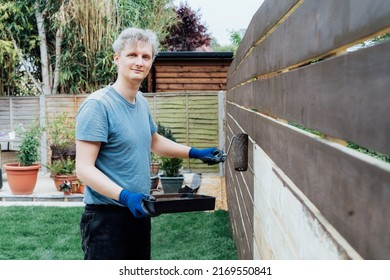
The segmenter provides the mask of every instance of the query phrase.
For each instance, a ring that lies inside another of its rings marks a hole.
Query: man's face
[[[152,52],[152,48],[151,44],[140,42],[133,44],[127,44],[120,54],[114,53],[114,61],[118,68],[118,75],[127,80],[134,80],[140,82],[147,76],[151,68],[153,61]]]

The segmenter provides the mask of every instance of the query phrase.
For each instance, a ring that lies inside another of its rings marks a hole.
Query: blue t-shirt
[[[96,161],[95,166],[113,181],[130,192],[140,192],[146,194],[150,194],[150,163],[151,141],[152,136],[157,130],[154,122],[152,118],[147,100],[146,100],[139,91],[136,96],[136,103],[132,104],[123,97],[111,86],[108,86],[91,94],[83,103],[78,112],[76,120],[76,139],[86,141],[101,142],[101,146]],[[91,188],[87,186],[84,196],[84,202],[87,204],[112,204],[121,205],[117,201],[104,196],[98,193]]]

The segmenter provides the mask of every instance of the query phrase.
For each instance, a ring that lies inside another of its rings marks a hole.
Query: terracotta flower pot
[[[85,184],[84,183],[80,183],[79,189],[80,193],[84,194],[85,188]]]
[[[34,164],[30,166],[20,166],[19,163],[7,163],[9,164],[4,164],[4,168],[7,174],[7,178],[12,194],[17,195],[29,195],[33,193],[37,180],[38,173],[41,166],[40,164]]]
[[[78,179],[76,175],[54,175],[53,178],[55,186],[58,191],[61,191],[60,186],[63,182],[67,180],[68,181],[77,181]]]

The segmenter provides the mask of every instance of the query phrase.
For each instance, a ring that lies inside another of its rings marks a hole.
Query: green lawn
[[[11,206],[9,207],[0,207],[0,260],[16,260],[77,260],[83,258],[80,242],[79,222],[83,207],[78,207]],[[184,260],[203,259],[216,259],[220,260],[237,259],[236,250],[231,235],[227,211],[218,210],[211,212],[193,212],[161,215],[152,219],[152,259],[159,260],[167,260],[180,259]]]

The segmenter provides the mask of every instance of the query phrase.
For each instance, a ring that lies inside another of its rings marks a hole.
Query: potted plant
[[[48,145],[51,149],[52,154],[51,157],[51,164],[45,166],[50,170],[57,190],[60,191],[60,186],[65,180],[71,182],[78,181],[75,171],[75,121],[66,114],[66,111],[61,114],[53,117],[53,119],[47,124],[48,138]],[[79,192],[75,188],[74,192]]]
[[[62,160],[62,163],[68,157],[75,161],[75,127],[76,127],[74,119],[68,116],[67,112],[63,112],[62,114],[54,116],[51,121],[49,121],[47,125],[48,141],[48,145],[51,150],[51,161],[52,163],[57,160]]]
[[[163,189],[164,193],[177,193],[182,186],[184,180],[184,176],[180,172],[182,167],[183,159],[179,158],[174,158],[160,157],[160,169],[162,170],[162,174],[160,175],[160,179]],[[167,128],[159,123],[158,124],[158,133],[163,136],[171,140],[176,142],[176,138],[173,135],[171,129]]]
[[[37,180],[38,173],[41,166],[38,162],[39,157],[38,148],[39,148],[41,136],[44,129],[40,126],[39,121],[36,120],[28,124],[26,129],[22,126],[19,127],[16,132],[21,139],[21,142],[17,156],[20,162],[16,163],[12,163],[4,164],[4,168],[6,172],[8,181],[12,194],[17,195],[28,195],[33,193]]]
[[[70,181],[64,180],[66,181],[64,181],[59,185],[60,191],[63,191],[64,193],[64,195],[69,195],[71,194],[72,186],[72,182]]]
[[[151,153],[151,160],[150,169],[151,187],[151,193],[155,190],[157,190],[159,182],[159,164],[158,157],[153,153]]]
[[[160,164],[157,156],[153,153],[151,153],[151,168],[150,172],[151,176],[154,176],[159,174],[159,166]]]
[[[70,158],[71,157],[67,157],[66,159],[61,158],[52,162],[53,163],[49,165],[46,167],[50,170],[53,177],[54,183],[58,191],[61,191],[60,185],[65,181],[76,182],[74,181],[78,182],[78,179],[75,173],[75,160]]]

